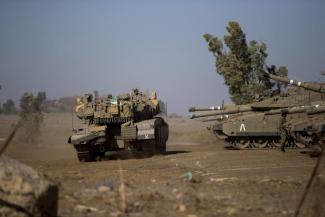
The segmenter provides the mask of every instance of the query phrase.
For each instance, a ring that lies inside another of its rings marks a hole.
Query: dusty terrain
[[[201,122],[177,118],[170,119],[170,137],[165,155],[159,155],[142,159],[124,159],[118,160],[122,155],[110,160],[90,163],[78,163],[73,147],[66,142],[71,132],[71,115],[67,114],[46,114],[38,144],[28,145],[15,140],[6,151],[6,155],[24,162],[45,174],[52,180],[60,185],[59,215],[68,217],[75,216],[183,216],[191,217],[212,216],[292,216],[316,160],[302,154],[297,150],[290,150],[284,154],[278,150],[227,150],[223,148],[223,143],[215,138]],[[0,137],[5,138],[17,117],[0,115]],[[124,203],[121,199],[125,193],[125,213],[121,208]],[[122,182],[125,186],[124,190],[120,190]]]

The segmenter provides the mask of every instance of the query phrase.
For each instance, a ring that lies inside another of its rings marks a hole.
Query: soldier
[[[284,153],[285,151],[285,146],[288,142],[288,134],[286,126],[286,117],[287,113],[284,111],[282,111],[281,114],[282,118],[281,119],[280,130],[280,134],[281,140],[280,138],[281,149]]]

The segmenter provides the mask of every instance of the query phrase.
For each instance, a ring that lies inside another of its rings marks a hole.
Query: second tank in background
[[[198,108],[192,107],[189,109],[190,113],[190,118],[194,118],[213,117],[217,122],[209,128],[220,138],[223,139],[234,148],[269,148],[281,146],[281,134],[286,133],[288,139],[286,143],[286,147],[298,147],[300,148],[312,146],[315,141],[316,128],[320,128],[325,119],[323,108],[325,88],[320,84],[314,83],[300,82],[282,77],[267,74],[271,79],[297,86],[297,87],[289,89],[286,93],[282,93],[275,96],[265,97],[259,97],[254,103],[240,106],[233,105],[221,106],[215,106],[207,108]],[[205,113],[192,113],[201,111]]]

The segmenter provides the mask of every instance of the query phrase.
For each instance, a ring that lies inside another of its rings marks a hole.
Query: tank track
[[[100,150],[100,146],[101,147],[99,143],[96,143],[96,145],[94,145],[94,142],[91,142],[86,144],[82,144],[74,145],[74,146],[77,152],[77,156],[80,162],[90,162],[99,160],[105,157],[105,152],[101,152]]]
[[[227,143],[226,148],[233,149],[249,149],[253,150],[258,149],[272,149],[281,148],[280,139],[280,137],[275,138],[271,138],[265,139],[267,138],[251,137],[253,138],[245,137],[241,138],[237,137],[235,138],[226,138],[225,140]],[[285,146],[285,149],[287,149],[306,148],[307,146],[306,145],[301,143],[297,143],[293,141],[289,141]]]
[[[155,138],[156,136],[155,143],[155,148],[158,152],[163,153],[167,152],[166,151],[166,143],[168,139],[169,129],[167,124],[163,123],[160,126],[155,129]]]
[[[130,151],[132,155],[141,157],[146,156],[151,156],[155,154],[164,154],[166,151],[166,144],[168,137],[168,125],[163,122],[158,126],[156,127],[155,132],[155,139],[147,140],[139,140],[132,142],[127,142],[126,150]],[[101,146],[105,146],[105,144],[97,142],[95,140],[86,144],[78,144],[74,146],[77,152],[77,156],[80,162],[90,162],[99,160],[105,158],[105,152],[101,152],[100,149]]]
[[[138,152],[144,152],[148,154],[155,154],[157,153],[162,154],[166,152],[166,144],[168,137],[168,125],[167,125],[164,122],[155,129],[155,139],[148,140],[136,141],[134,145],[132,146],[136,147],[131,149],[134,150]]]
[[[94,154],[90,149],[90,145],[86,144],[81,144],[77,145],[74,145],[77,152],[77,156],[79,160],[79,161],[84,162],[89,162],[94,160],[95,158]]]

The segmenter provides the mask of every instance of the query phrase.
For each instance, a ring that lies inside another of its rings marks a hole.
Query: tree
[[[275,84],[265,75],[265,62],[268,55],[266,44],[262,42],[250,41],[247,45],[246,36],[237,22],[230,21],[226,29],[228,34],[223,37],[224,42],[220,39],[208,33],[203,36],[207,42],[209,51],[214,55],[216,59],[215,64],[216,68],[216,72],[224,77],[225,84],[229,87],[229,91],[232,101],[237,104],[243,104],[252,102],[256,97],[258,95],[266,93],[270,91]],[[223,49],[225,43],[227,49]],[[282,71],[284,68],[279,67]]]
[[[286,67],[285,66],[281,66],[277,69],[275,65],[271,65],[271,67],[267,67],[267,70],[268,72],[277,76],[287,77],[288,75],[288,71]],[[280,93],[283,89],[287,87],[287,84],[282,82],[276,81],[275,84],[276,82],[277,91]]]
[[[6,102],[6,103],[3,104],[2,108],[2,112],[6,114],[12,114],[16,112],[16,110],[14,102],[12,99],[8,99]]]
[[[32,143],[36,142],[40,134],[40,126],[43,120],[43,115],[41,111],[41,101],[38,97],[34,97],[34,96],[35,95],[26,93],[21,97],[20,102],[20,122],[21,126],[19,135],[20,139],[21,140],[28,143]]]
[[[44,103],[46,101],[47,97],[46,96],[46,92],[44,92],[40,91],[39,93],[38,91],[37,98],[40,102],[40,104]]]
[[[39,91],[37,94],[36,101],[37,99],[41,109],[41,111],[46,112],[47,112],[46,101],[47,99],[46,92],[42,91]]]

